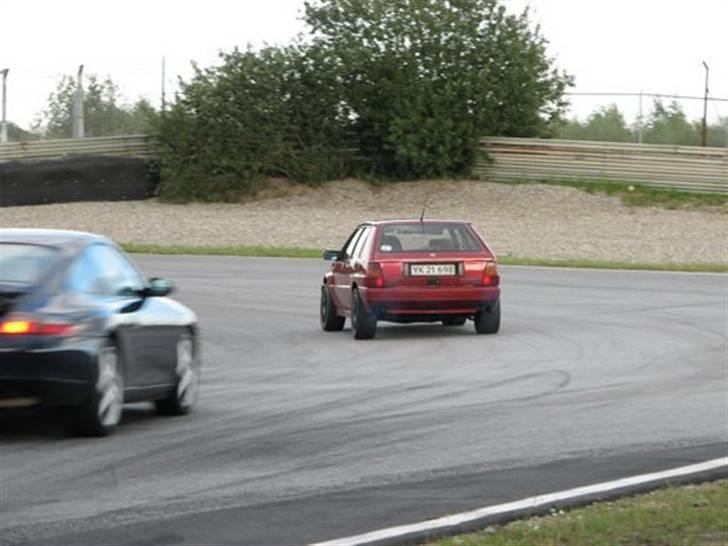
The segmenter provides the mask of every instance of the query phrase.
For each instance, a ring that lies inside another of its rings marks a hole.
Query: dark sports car
[[[200,366],[197,335],[197,319],[193,312],[179,303],[166,297],[175,288],[171,281],[157,278],[147,279],[117,245],[106,238],[88,233],[48,230],[0,229],[0,409],[40,405],[68,408],[69,426],[77,433],[100,436],[110,433],[119,422],[124,402],[154,401],[159,413],[176,415],[189,413],[197,397]]]

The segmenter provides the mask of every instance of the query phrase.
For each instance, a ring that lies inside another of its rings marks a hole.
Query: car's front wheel
[[[357,289],[352,290],[352,303],[351,318],[352,332],[355,339],[361,340],[374,338],[376,332],[377,322],[376,314],[367,312],[364,304],[361,299]]]
[[[159,400],[155,402],[158,413],[165,415],[184,415],[190,412],[197,399],[199,388],[200,364],[196,354],[194,340],[190,334],[184,334],[179,337],[176,347],[175,380],[175,387],[166,398]]]
[[[489,307],[482,310],[476,314],[474,321],[475,329],[478,334],[494,334],[499,331],[501,311],[499,299]]]
[[[119,351],[114,341],[110,341],[100,349],[97,357],[98,367],[97,380],[92,394],[87,401],[80,406],[72,410],[71,432],[89,436],[105,436],[111,433],[120,422],[123,408],[124,390],[124,382]]]
[[[345,321],[345,317],[339,316],[337,313],[336,307],[332,299],[326,286],[321,286],[320,311],[320,320],[323,331],[340,331],[343,329]]]

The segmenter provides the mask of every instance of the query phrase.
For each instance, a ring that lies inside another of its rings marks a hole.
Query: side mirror
[[[339,261],[341,258],[341,251],[337,250],[326,250],[323,254],[323,259],[327,261]]]
[[[174,283],[172,280],[161,278],[151,278],[149,281],[149,285],[145,291],[145,295],[148,297],[162,297],[171,294],[176,288]]]

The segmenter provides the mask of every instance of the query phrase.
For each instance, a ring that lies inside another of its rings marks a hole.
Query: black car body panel
[[[163,397],[175,388],[177,348],[177,341],[181,335],[191,335],[197,352],[197,318],[191,310],[167,297],[150,297],[144,293],[149,281],[111,240],[93,234],[48,230],[0,229],[0,253],[4,245],[40,245],[54,249],[57,253],[50,271],[44,271],[35,283],[27,284],[17,281],[0,281],[0,325],[14,318],[27,319],[41,324],[47,322],[72,325],[61,335],[7,335],[0,332],[0,401],[15,397],[37,398],[41,404],[56,406],[75,406],[92,394],[98,378],[98,356],[101,349],[111,341],[119,349],[125,401],[151,400]],[[132,286],[133,290],[107,294],[88,293],[75,289],[70,279],[78,265],[91,248],[95,251],[110,252],[126,267],[125,271],[136,284],[135,271],[142,286]]]

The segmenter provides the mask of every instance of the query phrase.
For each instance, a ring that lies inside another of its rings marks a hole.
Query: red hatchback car
[[[500,298],[499,277],[494,254],[469,223],[455,221],[427,220],[365,222],[357,227],[340,250],[326,250],[324,259],[334,262],[324,277],[321,292],[320,316],[322,328],[327,331],[342,331],[346,317],[350,317],[355,339],[369,339],[374,337],[378,320],[402,323],[440,321],[447,326],[460,326],[472,318],[477,333],[497,333],[500,325]]]

